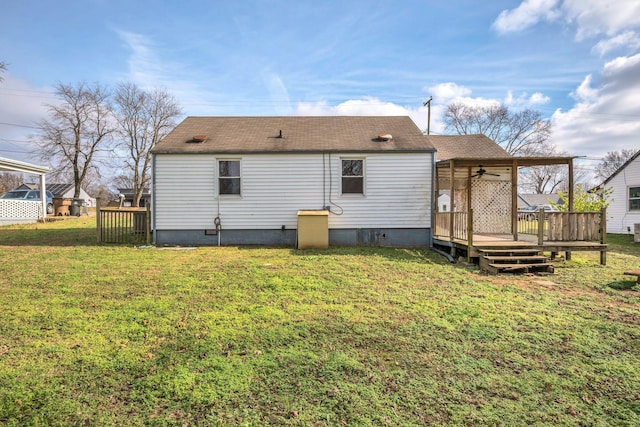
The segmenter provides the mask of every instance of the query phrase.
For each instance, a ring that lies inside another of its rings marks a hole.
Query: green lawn
[[[513,425],[640,426],[640,287],[622,271],[640,265],[640,246],[632,244],[632,236],[609,236],[608,266],[599,266],[598,254],[574,252],[571,262],[558,261],[554,276],[484,276],[473,266],[448,264],[444,258],[427,250],[340,248],[301,251],[288,248],[218,247],[157,249],[95,244],[94,218],[82,218],[0,230],[0,425],[285,425],[320,426]]]

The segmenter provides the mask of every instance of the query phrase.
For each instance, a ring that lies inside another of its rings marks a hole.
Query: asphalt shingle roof
[[[431,135],[425,136],[437,150],[436,161],[440,161],[459,158],[508,158],[512,157],[509,153],[491,139],[482,134],[475,134],[471,135]]]
[[[295,116],[273,117],[200,117],[192,116],[187,118],[153,148],[152,153],[240,153],[341,151],[346,152],[381,152],[404,151],[426,152],[433,151],[434,147],[409,117],[401,116],[323,116],[315,117]],[[207,135],[206,141],[194,143],[194,136]],[[381,134],[391,134],[393,139],[386,141],[377,138]]]

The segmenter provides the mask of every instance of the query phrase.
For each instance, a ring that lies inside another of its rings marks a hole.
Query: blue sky
[[[0,60],[9,64],[0,87],[0,156],[41,164],[27,141],[37,121],[46,115],[45,103],[54,103],[53,86],[57,83],[99,82],[111,86],[127,80],[146,88],[164,87],[178,99],[186,115],[410,115],[420,128],[426,129],[427,112],[422,103],[433,95],[431,131],[442,133],[441,114],[446,105],[455,100],[471,103],[505,102],[512,109],[535,108],[554,123],[553,143],[568,154],[596,159],[613,150],[640,148],[640,0],[585,0],[465,1],[369,0],[173,1],[69,0],[49,1],[23,0],[4,3],[0,17]]]

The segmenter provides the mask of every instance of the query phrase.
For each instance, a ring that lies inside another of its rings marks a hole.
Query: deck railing
[[[519,213],[517,234],[537,236],[540,245],[547,241],[556,241],[575,242],[580,241],[605,243],[606,237],[606,209],[599,212],[526,212],[526,216]],[[471,242],[473,226],[473,211],[467,212],[435,212],[435,236],[447,240],[462,240]]]
[[[564,241],[569,242],[582,241],[593,242],[598,241],[602,242],[606,233],[605,226],[606,211],[604,209],[599,212],[544,212],[546,211],[519,213],[518,221],[518,234],[526,234],[538,236],[539,245],[546,241]]]
[[[98,242],[105,243],[148,244],[151,242],[150,211],[148,208],[128,208],[110,207],[102,208],[98,205],[96,210],[97,236]]]
[[[470,224],[472,220],[472,212],[460,211],[454,212],[436,212],[435,217],[436,228],[435,231],[435,235],[452,239],[458,239],[467,241],[470,236],[469,230],[471,230]]]

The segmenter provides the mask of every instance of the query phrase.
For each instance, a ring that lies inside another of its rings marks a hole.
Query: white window
[[[218,160],[218,186],[220,195],[241,195],[240,160]]]
[[[364,194],[364,160],[360,159],[342,159],[342,194]]]
[[[640,211],[640,186],[635,186],[637,187],[629,187],[629,211]]]

